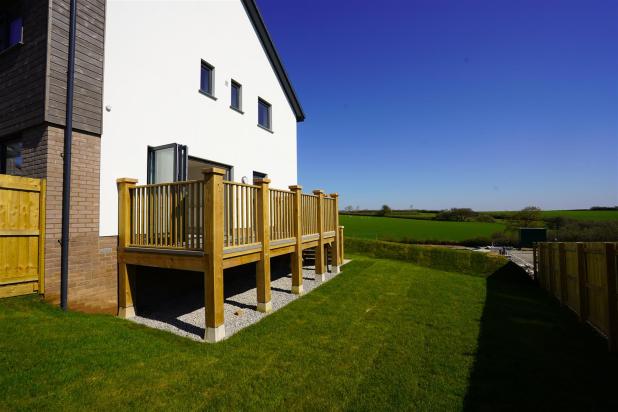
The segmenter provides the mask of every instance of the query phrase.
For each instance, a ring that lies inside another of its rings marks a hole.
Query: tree
[[[513,215],[513,219],[517,222],[520,227],[534,227],[541,219],[541,209],[535,206],[528,206],[517,212]]]
[[[478,215],[478,213],[469,208],[450,208],[452,209],[442,211],[436,215],[435,220],[455,221],[460,221],[460,222],[468,220]]]
[[[345,207],[344,210],[346,212],[352,212],[354,209],[354,207],[350,205],[349,205]]]
[[[379,215],[382,216],[386,216],[391,214],[391,208],[387,205],[383,205],[379,212]]]

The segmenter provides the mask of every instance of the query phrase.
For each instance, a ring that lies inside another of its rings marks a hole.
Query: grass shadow
[[[618,356],[608,353],[606,341],[589,327],[577,320],[576,316],[536,285],[519,266],[509,263],[487,278],[487,294],[481,322],[476,356],[463,408],[469,411],[504,410],[618,410]]]

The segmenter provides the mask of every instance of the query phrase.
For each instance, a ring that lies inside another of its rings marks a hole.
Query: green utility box
[[[547,241],[547,228],[519,228],[519,247],[532,247],[534,242],[543,242]]]

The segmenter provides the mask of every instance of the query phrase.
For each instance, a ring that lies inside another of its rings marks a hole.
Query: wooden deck
[[[119,205],[119,240],[118,253],[119,275],[119,316],[128,317],[134,314],[130,275],[135,265],[204,272],[206,324],[204,340],[213,342],[225,338],[223,306],[223,270],[256,261],[257,309],[266,312],[271,311],[270,292],[270,257],[291,254],[292,270],[292,292],[302,294],[302,250],[316,248],[316,277],[326,273],[327,253],[330,253],[332,271],[338,271],[343,259],[343,228],[338,225],[338,194],[325,195],[320,189],[305,195],[300,186],[290,186],[289,190],[271,189],[269,179],[258,180],[252,185],[223,181],[224,170],[216,168],[204,169],[204,180],[137,186],[137,179],[118,179]]]

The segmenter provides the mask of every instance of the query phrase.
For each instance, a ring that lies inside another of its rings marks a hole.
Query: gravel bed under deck
[[[257,294],[255,287],[248,289],[241,287],[241,292],[225,297],[224,305],[226,338],[231,336],[240,330],[257,322],[264,317],[278,310],[301,296],[291,293],[292,280],[291,273],[271,280],[271,296],[272,310],[269,314],[260,312],[256,310]],[[205,313],[203,304],[196,310],[195,302],[203,299],[203,292],[196,291],[180,299],[164,302],[160,308],[146,315],[136,316],[128,320],[147,326],[171,332],[181,336],[196,340],[203,341],[203,336],[205,324]],[[314,266],[304,266],[303,271],[303,285],[305,295],[323,283],[315,280]],[[325,274],[325,281],[328,281],[338,275],[329,272]],[[255,286],[255,276],[250,280]],[[233,288],[238,285],[229,285]],[[246,277],[242,282],[247,282]],[[347,259],[344,264],[349,263]],[[224,287],[228,287],[227,283]]]

